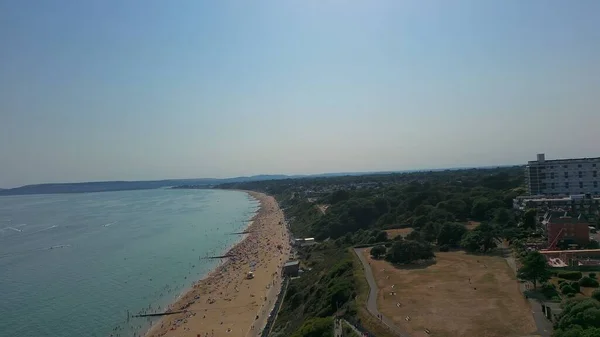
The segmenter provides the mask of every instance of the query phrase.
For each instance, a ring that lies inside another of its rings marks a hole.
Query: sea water
[[[218,260],[204,259],[208,256],[222,255],[227,249],[240,240],[242,236],[231,233],[243,231],[259,206],[258,202],[245,193],[235,191],[207,190],[156,189],[151,190],[92,193],[0,197],[0,336],[38,337],[43,336],[132,336],[143,333],[153,322],[143,318],[127,318],[128,312],[132,315],[142,312],[159,312],[218,264]]]

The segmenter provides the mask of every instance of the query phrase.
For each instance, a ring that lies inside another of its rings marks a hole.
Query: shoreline
[[[224,255],[235,255],[219,264],[175,299],[166,309],[170,311],[184,310],[184,313],[161,317],[158,321],[152,323],[150,329],[142,336],[149,337],[176,336],[204,337],[235,336],[256,336],[262,329],[267,316],[270,312],[276,295],[282,283],[281,274],[282,265],[287,261],[290,252],[289,237],[282,212],[274,198],[262,193],[238,190],[247,194],[261,204],[248,223],[245,234],[235,243],[226,250]],[[254,278],[248,280],[246,276],[249,271],[254,271]]]

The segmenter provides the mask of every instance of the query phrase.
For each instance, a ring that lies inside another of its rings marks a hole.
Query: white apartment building
[[[564,196],[586,194],[590,194],[594,196],[600,196],[600,157],[592,158],[546,160],[544,154],[537,154],[537,161],[529,161],[526,167],[525,174],[529,195],[545,195]]]

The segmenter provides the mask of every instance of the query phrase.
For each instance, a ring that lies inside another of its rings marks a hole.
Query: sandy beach
[[[223,336],[252,337],[259,335],[273,306],[281,285],[281,268],[287,260],[290,250],[288,233],[285,227],[283,213],[274,198],[258,192],[247,192],[260,201],[261,206],[248,228],[249,233],[246,238],[232,248],[226,255],[234,255],[219,266],[204,279],[199,281],[186,293],[170,306],[171,311],[187,310],[185,313],[165,316],[149,330],[145,337],[173,336],[182,337],[219,337]],[[254,273],[254,278],[246,279],[247,274],[251,269]]]

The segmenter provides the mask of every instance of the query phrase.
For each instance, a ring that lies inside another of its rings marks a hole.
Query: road
[[[537,329],[536,333],[544,337],[550,337],[552,333],[553,329],[553,325],[544,315],[542,311],[541,304],[542,304],[539,300],[528,298],[528,300]],[[515,275],[517,271],[517,267],[515,259],[510,249],[504,245],[502,249],[503,249],[503,254],[508,264],[515,273]],[[527,290],[526,287],[526,283],[519,282],[520,291],[523,293]]]
[[[391,330],[395,335],[402,337],[410,337],[410,335],[404,330],[396,326],[391,320],[384,316],[378,311],[377,306],[377,299],[378,289],[370,266],[368,262],[362,253],[362,251],[367,248],[355,248],[354,251],[360,260],[362,264],[365,271],[365,276],[369,285],[370,290],[367,302],[367,309],[371,315],[372,315],[376,318],[381,317],[381,322]]]

